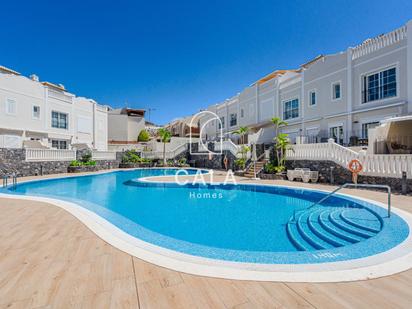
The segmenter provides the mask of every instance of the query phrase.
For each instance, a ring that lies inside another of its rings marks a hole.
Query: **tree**
[[[166,165],[166,143],[170,141],[171,137],[171,132],[164,128],[160,128],[158,131],[159,136],[163,144],[163,165]]]
[[[275,145],[275,152],[277,161],[277,165],[276,169],[278,172],[282,172],[285,168],[286,154],[287,151],[290,147],[290,141],[288,137],[288,134],[282,133],[279,132],[279,130],[280,126],[284,126],[288,124],[287,122],[278,117],[274,117],[273,119],[272,117],[272,123],[274,124],[275,128],[275,139],[274,137]]]
[[[240,127],[240,128],[232,133],[236,134],[240,136],[240,143],[243,144],[245,143],[244,138],[248,132],[249,131],[248,127]]]
[[[282,126],[286,126],[288,123],[287,122],[282,120],[282,119],[278,117],[275,117],[271,119],[271,120],[275,127],[275,136],[277,136],[279,132],[279,127]]]
[[[275,137],[276,149],[277,158],[278,162],[277,171],[280,172],[284,171],[285,169],[286,156],[287,150],[291,148],[289,137],[288,139],[288,134],[283,133],[279,133],[277,137]]]
[[[241,158],[239,158],[235,160],[235,164],[241,168],[241,169],[245,169],[247,160],[247,153],[251,150],[249,146],[242,145],[239,151],[238,150],[238,154],[241,154]]]
[[[150,138],[150,137],[149,133],[145,130],[141,130],[138,136],[138,141],[141,142],[148,142]]]

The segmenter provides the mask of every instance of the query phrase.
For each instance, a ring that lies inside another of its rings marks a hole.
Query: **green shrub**
[[[81,162],[86,163],[90,161],[92,157],[92,156],[91,152],[87,152],[83,154],[80,160]]]
[[[90,160],[86,162],[75,160],[70,162],[70,166],[74,167],[87,166],[94,166],[96,165],[96,161],[92,160]]]
[[[274,174],[283,172],[285,169],[285,167],[284,166],[280,166],[274,163],[270,162],[264,166],[264,169],[265,173],[270,174]]]
[[[141,161],[141,159],[137,152],[134,150],[130,150],[126,151],[122,158],[122,162],[125,163],[140,163]]]
[[[149,141],[150,137],[149,133],[145,130],[141,130],[139,134],[138,139],[139,142],[145,142]]]
[[[77,167],[77,166],[81,166],[82,164],[80,161],[74,160],[70,162],[70,166]]]
[[[246,159],[244,158],[240,158],[235,160],[235,165],[241,169],[243,169],[241,170],[245,169],[246,165]]]
[[[96,161],[92,160],[86,162],[82,165],[87,166],[95,166],[96,165]]]
[[[140,162],[143,163],[150,163],[153,161],[151,159],[145,158],[141,158]]]

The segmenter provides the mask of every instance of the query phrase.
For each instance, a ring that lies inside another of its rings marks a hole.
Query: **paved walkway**
[[[256,282],[227,280],[195,276],[158,267],[133,257],[107,244],[71,215],[59,208],[45,203],[0,198],[0,308],[180,308],[234,308],[238,309],[255,308],[412,308],[412,270],[389,277],[366,281],[343,283],[324,283],[320,284]],[[361,190],[349,190],[353,194],[383,202],[387,199],[384,193]],[[408,211],[412,210],[412,197],[394,195],[393,205]],[[331,190],[332,186],[294,184]],[[290,185],[290,182],[272,181],[263,182]],[[238,179],[243,183],[249,180]]]

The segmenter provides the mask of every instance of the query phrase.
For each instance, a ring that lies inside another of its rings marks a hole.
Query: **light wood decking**
[[[156,266],[135,258],[107,244],[71,215],[59,208],[44,203],[0,198],[0,308],[182,308],[234,308],[238,309],[255,308],[412,308],[412,270],[397,275],[374,280],[346,283],[331,283],[317,284],[256,282],[227,280],[195,276],[177,272]],[[393,196],[394,206],[409,210],[412,209],[412,197]],[[384,202],[386,197],[381,193],[365,191],[349,191],[352,193]]]

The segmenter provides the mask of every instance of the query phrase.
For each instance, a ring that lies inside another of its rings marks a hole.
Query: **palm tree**
[[[279,117],[275,117],[271,119],[271,120],[275,127],[275,136],[277,136],[279,132],[279,128],[280,126],[284,126],[288,124],[287,122],[283,120]]]
[[[284,171],[285,167],[286,156],[287,150],[291,148],[290,141],[288,137],[288,134],[283,133],[279,133],[277,137],[275,137],[276,147],[276,151],[278,162],[278,172],[280,172]]]
[[[239,135],[240,135],[240,140],[241,144],[244,144],[244,138],[246,134],[247,134],[249,130],[248,127],[240,127],[240,128],[232,133]]]
[[[285,160],[284,156],[286,151],[286,149],[288,146],[289,138],[288,140],[287,134],[280,133],[279,130],[280,126],[284,126],[288,124],[287,122],[278,117],[275,117],[271,119],[275,127],[275,139],[274,137],[275,144],[275,151],[278,167],[282,168],[283,165]]]
[[[166,143],[170,141],[171,137],[171,132],[164,128],[160,128],[158,131],[158,133],[162,142],[163,142],[163,164],[165,167],[166,163]]]

